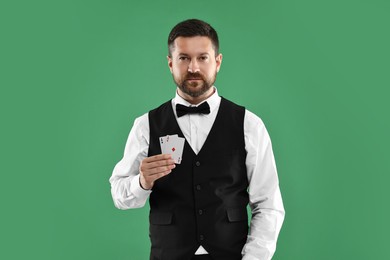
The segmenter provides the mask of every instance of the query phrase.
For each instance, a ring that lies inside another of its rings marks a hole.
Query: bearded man
[[[194,18],[179,23],[171,31],[168,38],[168,65],[177,88],[174,98],[136,119],[128,137],[123,158],[116,165],[110,179],[112,196],[116,207],[120,209],[126,209],[143,207],[149,197],[150,209],[149,215],[151,248],[150,260],[264,260],[271,259],[275,251],[277,238],[283,222],[285,213],[282,201],[276,167],[270,138],[262,120],[250,111],[220,96],[214,84],[222,63],[222,55],[219,51],[219,43],[217,33],[208,23]],[[247,203],[251,209],[250,227],[248,227]]]

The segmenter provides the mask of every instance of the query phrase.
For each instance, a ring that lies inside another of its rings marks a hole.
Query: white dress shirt
[[[247,154],[246,161],[247,173],[249,184],[249,202],[252,212],[252,216],[247,241],[242,251],[243,260],[267,260],[272,258],[276,248],[277,238],[283,222],[285,214],[280,190],[275,162],[270,138],[262,120],[246,109],[244,120],[245,147]],[[148,112],[136,119],[128,137],[123,157],[116,165],[110,179],[112,196],[115,206],[120,209],[125,209],[143,207],[152,191],[143,189],[139,183],[139,170],[140,162],[148,156],[149,140],[149,125]],[[177,119],[175,104],[180,104],[188,106],[193,106],[177,94],[172,101],[173,110],[179,126],[187,141],[196,154],[200,151],[211,129],[216,117],[221,100],[216,88],[214,87],[215,93],[202,103],[207,101],[210,106],[210,114],[187,114]],[[204,254],[208,252],[201,246],[195,254]]]

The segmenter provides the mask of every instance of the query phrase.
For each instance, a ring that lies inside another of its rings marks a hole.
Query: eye
[[[209,58],[206,56],[201,56],[199,59],[202,61],[205,61]]]
[[[188,57],[182,56],[178,58],[180,59],[178,60],[184,61],[188,60]]]

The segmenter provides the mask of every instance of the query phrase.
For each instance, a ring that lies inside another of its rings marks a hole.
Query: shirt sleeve
[[[128,137],[125,148],[123,158],[117,163],[109,180],[111,187],[111,193],[115,206],[119,209],[126,209],[143,207],[151,191],[145,190],[140,186],[139,177],[139,167],[142,160],[147,157],[149,144],[149,124],[148,115],[147,113],[136,119]]]
[[[242,251],[243,256],[242,260],[267,260],[271,259],[276,249],[276,243],[284,218],[285,213],[279,186],[277,171],[270,138],[264,124],[261,119],[246,109],[244,121],[245,144],[247,153],[246,164],[249,183],[249,202],[252,212],[252,216],[247,241]]]

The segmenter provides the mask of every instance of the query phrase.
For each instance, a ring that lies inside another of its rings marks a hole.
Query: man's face
[[[177,37],[174,42],[174,47],[171,52],[171,57],[168,56],[168,64],[174,80],[180,91],[183,92],[186,97],[193,98],[201,98],[209,93],[216,79],[216,75],[220,68],[222,60],[222,55],[220,54],[216,56],[211,40],[207,37],[201,36],[197,36],[193,37]]]

